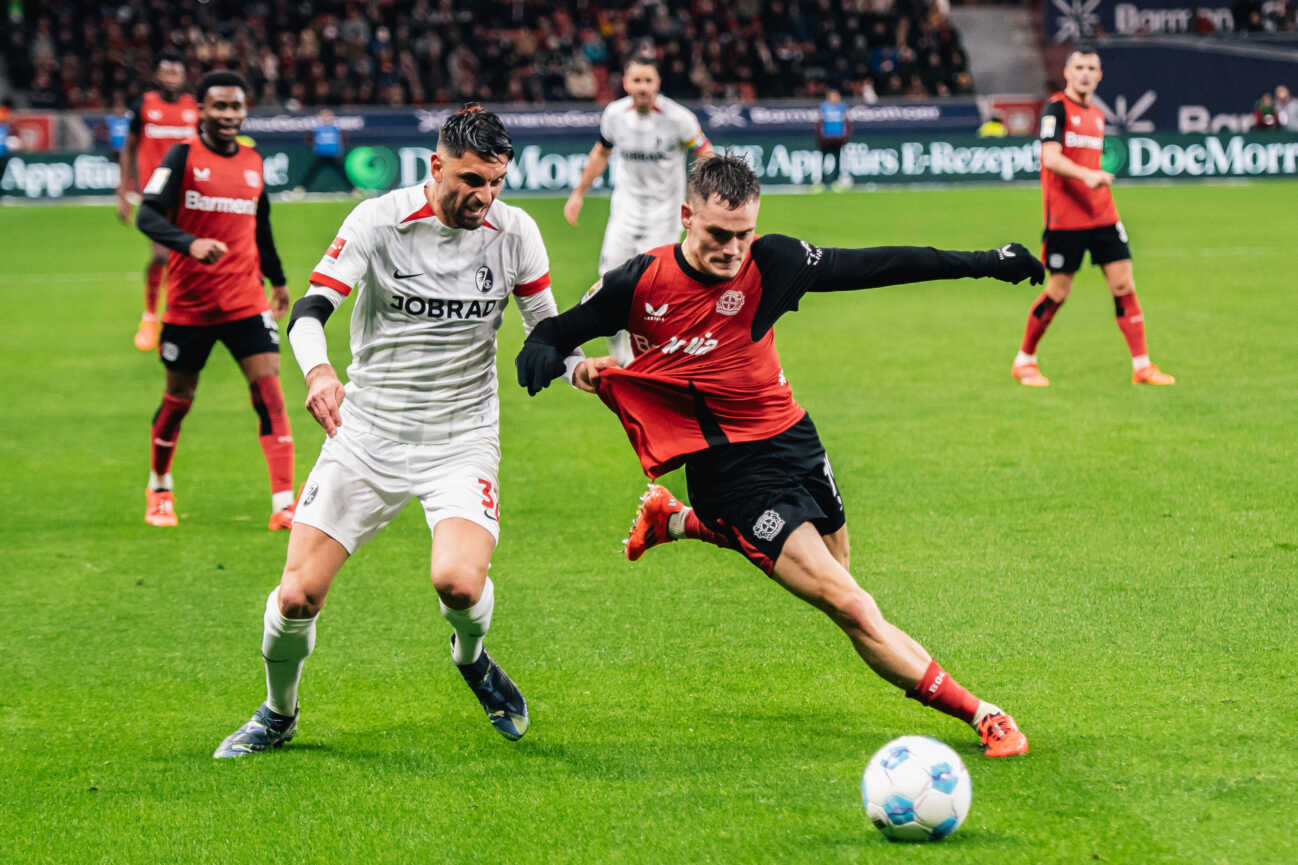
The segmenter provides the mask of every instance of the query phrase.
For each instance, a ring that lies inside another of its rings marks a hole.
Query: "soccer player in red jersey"
[[[843,291],[929,280],[989,276],[1011,282],[1044,280],[1043,266],[1019,243],[984,252],[953,252],[924,247],[822,248],[781,234],[754,238],[760,192],[757,178],[742,157],[719,156],[693,165],[682,210],[685,240],[639,255],[606,274],[579,306],[537,324],[517,358],[518,379],[533,395],[564,371],[563,356],[584,341],[628,329],[635,358],[623,369],[611,358],[587,358],[577,365],[573,384],[600,397],[618,416],[650,478],[685,464],[692,511],[667,496],[652,516],[658,522],[654,543],[685,536],[736,549],[792,593],[826,613],[846,633],[858,654],[876,673],[918,701],[967,722],[979,732],[988,757],[1026,753],[1027,741],[1008,714],[963,689],[915,640],[884,618],[875,601],[851,576],[844,507],[829,462],[810,417],[793,398],[774,345],[773,324],[808,292]]]
[[[1050,97],[1041,119],[1041,178],[1044,212],[1043,259],[1050,273],[1044,292],[1035,300],[1028,316],[1024,338],[1012,366],[1012,376],[1027,386],[1044,387],[1050,383],[1040,370],[1036,354],[1039,341],[1068,294],[1087,250],[1093,264],[1100,266],[1114,299],[1116,321],[1128,345],[1133,367],[1132,384],[1173,385],[1175,378],[1161,371],[1149,359],[1142,311],[1134,290],[1132,262],[1126,230],[1120,221],[1111,191],[1113,175],[1101,169],[1105,124],[1104,114],[1090,99],[1102,76],[1099,56],[1093,51],[1082,49],[1070,53],[1064,69],[1065,90]]]
[[[170,470],[183,418],[191,407],[201,371],[216,340],[223,342],[240,366],[250,386],[271,483],[272,514],[269,529],[290,529],[293,512],[294,445],[279,380],[279,333],[273,317],[282,317],[290,305],[285,277],[273,241],[260,154],[236,140],[246,113],[247,84],[237,73],[214,70],[203,77],[198,86],[200,134],[171,148],[147,181],[137,221],[140,230],[170,251],[166,306],[161,334],[160,356],[166,369],[165,394],[151,426],[152,458],[145,517],[150,525],[173,526],[177,523]],[[272,299],[268,305],[262,274],[272,283]]]
[[[198,105],[192,96],[184,92],[185,68],[179,55],[169,52],[161,54],[155,73],[156,90],[147,91],[129,110],[130,125],[125,147],[120,154],[120,182],[117,192],[117,216],[123,224],[129,224],[131,213],[131,195],[137,192],[139,184],[149,178],[173,145],[194,136],[197,131]],[[161,327],[157,312],[159,296],[166,274],[169,250],[154,241],[151,245],[151,256],[147,265],[144,310],[134,339],[135,347],[141,351],[151,351],[157,348]]]

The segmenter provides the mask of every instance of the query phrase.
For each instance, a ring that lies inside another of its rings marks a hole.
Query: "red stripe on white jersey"
[[[332,277],[314,271],[310,274],[309,281],[312,284],[319,285],[323,287],[334,289],[344,296],[350,295],[352,288],[344,283]]]
[[[541,277],[535,280],[517,285],[512,292],[519,297],[524,297],[532,295],[549,288],[551,284],[550,274],[548,272]]]

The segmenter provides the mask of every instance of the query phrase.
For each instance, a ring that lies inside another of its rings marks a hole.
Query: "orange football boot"
[[[986,756],[996,758],[1024,754],[1028,753],[1029,747],[1026,737],[1019,729],[1011,716],[1002,712],[993,712],[985,716],[977,725]]]
[[[675,540],[668,532],[668,521],[671,515],[686,509],[685,505],[675,499],[668,489],[660,485],[650,484],[646,493],[641,497],[638,509],[627,538],[624,542],[626,557],[632,561],[638,560],[649,547]]]
[[[1161,372],[1156,365],[1151,364],[1140,369],[1133,371],[1132,383],[1136,385],[1145,384],[1160,386],[1166,386],[1175,384],[1175,378],[1168,374]]]
[[[175,509],[175,502],[173,494],[170,490],[146,490],[146,510],[145,521],[150,525],[162,527],[173,527],[178,525],[178,519]]]
[[[134,344],[137,349],[143,352],[151,351],[157,349],[160,337],[161,324],[156,316],[150,316],[146,313],[141,319],[134,340]]]
[[[1045,387],[1049,385],[1049,379],[1041,373],[1037,364],[1033,363],[1025,363],[1012,366],[1011,375],[1025,386],[1038,387]]]

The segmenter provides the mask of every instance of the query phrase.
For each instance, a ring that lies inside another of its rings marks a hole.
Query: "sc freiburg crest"
[[[475,278],[475,283],[478,290],[483,293],[488,293],[492,290],[494,283],[493,274],[488,266],[483,265],[476,271]]]

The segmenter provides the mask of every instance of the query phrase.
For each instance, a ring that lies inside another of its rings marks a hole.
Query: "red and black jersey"
[[[1064,177],[1042,166],[1041,177],[1045,229],[1050,230],[1085,229],[1116,224],[1119,218],[1110,187],[1106,186],[1091,189],[1080,179]],[[1105,119],[1102,111],[1095,105],[1081,105],[1060,91],[1050,97],[1042,114],[1040,136],[1043,143],[1050,141],[1060,143],[1062,155],[1085,168],[1100,169],[1104,143]]]
[[[588,339],[627,329],[636,355],[628,367],[600,372],[599,396],[618,415],[647,475],[654,478],[682,464],[689,456],[728,444],[769,439],[791,428],[805,413],[793,398],[775,348],[772,326],[783,313],[796,309],[805,292],[849,290],[934,279],[991,275],[997,259],[996,251],[965,253],[914,247],[854,249],[820,248],[788,236],[768,235],[755,240],[737,276],[727,280],[713,279],[689,266],[679,245],[661,247],[636,257],[609,272],[578,306],[538,324],[527,341],[555,347],[561,357]]]
[[[175,101],[169,101],[156,91],[147,91],[131,109],[130,131],[138,136],[136,167],[138,182],[143,186],[166,154],[174,145],[197,135],[198,107],[193,95],[181,93]]]
[[[269,202],[264,189],[261,156],[253,149],[239,144],[231,153],[221,153],[208,146],[200,136],[172,147],[146,184],[137,224],[151,238],[172,250],[169,264],[164,322],[187,325],[211,325],[256,315],[269,309],[262,279],[263,274],[276,286],[286,282],[269,227]],[[213,238],[224,242],[229,250],[215,264],[205,264],[188,255],[190,246],[196,238]]]

